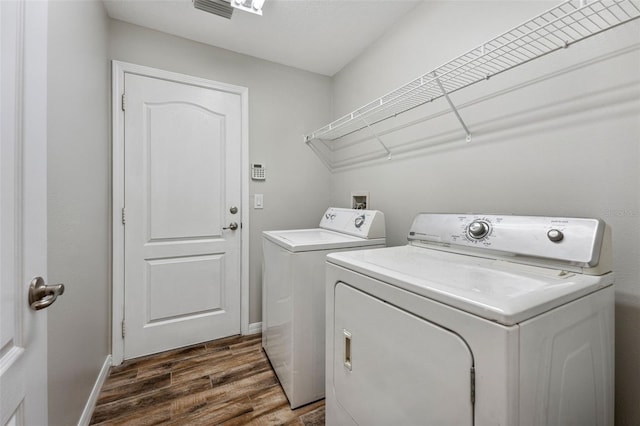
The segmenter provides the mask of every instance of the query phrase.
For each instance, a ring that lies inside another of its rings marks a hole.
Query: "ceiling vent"
[[[221,0],[193,0],[194,6],[196,8],[225,18],[230,19],[233,13],[234,8],[231,5],[229,1]]]

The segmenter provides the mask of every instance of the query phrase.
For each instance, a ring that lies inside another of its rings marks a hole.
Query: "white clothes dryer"
[[[514,425],[613,425],[614,301],[610,230],[602,221],[594,219],[452,214],[419,214],[413,222],[407,246],[328,254],[327,258],[326,323],[326,425]]]
[[[380,211],[329,208],[321,219],[319,228],[263,232],[263,266],[262,345],[293,408],[324,398],[325,331],[325,257],[331,252],[384,246],[386,242],[384,216]]]

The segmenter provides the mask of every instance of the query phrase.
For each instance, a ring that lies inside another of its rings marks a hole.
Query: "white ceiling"
[[[231,20],[193,8],[192,0],[104,0],[107,12],[111,18],[127,22],[248,55],[329,76],[334,75],[386,31],[394,23],[418,4],[421,0],[265,0],[262,16],[235,9]]]

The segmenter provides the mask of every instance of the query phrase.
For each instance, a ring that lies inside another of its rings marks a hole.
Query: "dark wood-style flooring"
[[[324,425],[324,401],[319,401],[291,411],[283,391],[261,347],[261,334],[246,336],[236,336],[169,351],[127,361],[119,366],[112,367],[98,399],[91,421],[91,425],[246,425],[300,425],[309,426]]]

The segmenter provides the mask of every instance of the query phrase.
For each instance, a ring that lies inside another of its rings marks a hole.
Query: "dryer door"
[[[333,374],[334,391],[339,405],[360,425],[473,425],[472,376],[473,357],[467,345],[458,335],[340,282],[336,287],[335,294],[333,371],[326,374]]]

